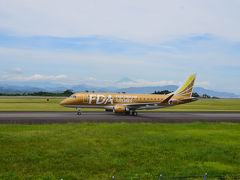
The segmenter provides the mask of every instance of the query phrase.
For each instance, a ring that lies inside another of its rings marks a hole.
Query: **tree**
[[[202,97],[205,98],[211,98],[209,95],[205,94],[203,94]]]
[[[171,93],[171,91],[165,90],[161,91],[153,91],[155,92],[151,94],[167,94]]]
[[[200,95],[198,93],[194,92],[192,93],[192,97],[200,97]]]
[[[72,95],[74,93],[73,90],[68,89],[64,91],[63,94],[66,95]]]

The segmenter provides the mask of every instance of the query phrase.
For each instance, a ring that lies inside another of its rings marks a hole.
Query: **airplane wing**
[[[143,103],[129,104],[125,104],[123,105],[130,109],[137,109],[145,107],[149,108],[152,107],[156,106],[157,107],[162,104],[164,104],[168,103],[168,102],[172,97],[173,96],[175,95],[173,94],[170,95],[165,99],[161,102],[149,103]]]

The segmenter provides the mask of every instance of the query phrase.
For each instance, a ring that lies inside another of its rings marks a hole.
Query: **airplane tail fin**
[[[188,79],[184,85],[180,87],[174,92],[171,94],[174,94],[174,96],[186,96],[184,97],[189,98],[193,95],[192,94],[193,89],[196,76],[196,74],[192,74]]]

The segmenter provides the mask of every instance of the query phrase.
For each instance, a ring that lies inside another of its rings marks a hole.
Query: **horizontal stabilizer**
[[[187,103],[187,102],[191,102],[199,100],[198,99],[194,97],[191,98],[183,99],[180,100]]]

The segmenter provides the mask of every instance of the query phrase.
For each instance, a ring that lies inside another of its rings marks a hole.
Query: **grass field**
[[[70,108],[66,108],[59,105],[61,99],[50,99],[50,101],[46,101],[45,99],[1,99],[0,97],[0,111],[75,111],[75,109]],[[176,106],[172,107],[154,110],[155,111],[240,111],[240,101],[232,101],[226,100],[228,101],[220,100],[198,100],[198,101],[186,104]],[[92,111],[90,110],[99,111],[104,111],[101,109],[83,109],[83,111]]]
[[[215,124],[205,123],[175,124],[129,124],[125,123],[117,124],[86,124],[45,125],[0,125],[0,179],[99,179],[108,179],[113,175],[118,179],[126,177],[135,177],[143,179],[157,178],[160,173],[164,176],[197,176],[201,177],[206,171],[209,176],[216,175],[223,175],[225,179],[231,179],[231,176],[240,172],[240,124],[222,123]]]
[[[205,123],[177,124],[128,124],[124,123],[118,124],[92,124],[38,125],[0,125],[0,179],[101,179],[109,179],[114,175],[116,179],[151,179],[156,178],[162,173],[164,178],[174,177],[190,177],[187,179],[201,179],[205,172],[209,172],[207,179],[215,179],[208,177],[211,176],[219,175],[224,176],[216,179],[234,179],[230,177],[237,175],[240,180],[240,124],[222,123],[215,124]],[[0,99],[0,111],[75,111],[75,109],[65,108],[59,105],[61,99],[50,99],[50,102],[43,99]],[[240,111],[240,101],[204,100],[200,100],[192,103],[161,109],[153,111]],[[98,109],[82,109],[88,111]]]

